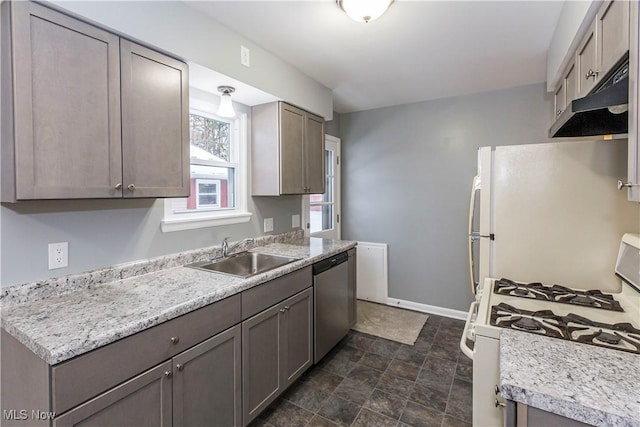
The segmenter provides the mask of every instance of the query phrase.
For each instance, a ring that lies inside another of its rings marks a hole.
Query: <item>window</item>
[[[212,113],[218,106],[204,101],[191,99],[190,126],[191,191],[189,198],[165,199],[165,214],[162,223],[162,231],[173,231],[244,222],[248,221],[251,214],[247,212],[246,203],[247,192],[246,185],[246,149],[247,121],[246,114],[239,114],[233,119],[221,118]]]

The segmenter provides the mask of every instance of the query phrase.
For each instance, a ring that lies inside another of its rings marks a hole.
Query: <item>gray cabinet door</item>
[[[602,5],[597,16],[598,27],[597,31],[600,44],[599,48],[600,64],[600,69],[602,73],[607,73],[626,53],[629,49],[630,33],[629,29],[630,19],[630,8],[631,2],[627,0],[608,0]]]
[[[304,156],[303,143],[305,135],[305,112],[297,108],[284,103],[280,103],[280,175],[281,179],[280,186],[280,194],[301,194],[305,192],[304,173],[303,165],[304,161]]]
[[[576,55],[576,62],[578,82],[578,98],[586,96],[596,84],[600,76],[598,72],[598,62],[596,32],[596,21],[594,21],[578,47]]]
[[[282,312],[283,321],[281,323],[283,329],[281,333],[282,375],[283,390],[291,384],[303,373],[310,367],[313,362],[313,307],[312,288],[308,289],[286,300],[280,305],[284,312]]]
[[[307,193],[318,194],[323,194],[325,191],[325,160],[324,137],[324,118],[313,115],[307,113],[305,117],[305,141],[304,145],[305,153],[305,164],[304,162],[306,185]]]
[[[122,39],[120,43],[122,84],[122,135],[123,187],[124,197],[187,197],[190,190],[189,179],[188,78],[187,65],[179,61],[144,47]]]
[[[207,426],[233,427],[241,425],[241,327],[238,325],[180,354],[173,359],[174,384],[173,393],[173,427]]]
[[[172,393],[171,362],[166,362],[122,384],[55,419],[53,423],[54,427],[86,427],[90,426],[111,427],[169,427],[172,423]]]
[[[281,365],[280,324],[281,320],[280,309],[284,310],[281,304],[272,307],[243,322],[242,327],[242,354],[243,424],[247,425],[278,396],[282,389],[280,369]]]
[[[15,164],[15,199],[103,198],[120,197],[122,192],[115,187],[121,182],[120,87],[119,38],[112,34],[32,2],[11,2],[11,15],[14,100],[13,104]],[[3,157],[12,151],[6,146],[13,141],[5,140]]]

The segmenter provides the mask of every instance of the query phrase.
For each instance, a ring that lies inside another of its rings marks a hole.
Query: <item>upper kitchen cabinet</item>
[[[599,78],[598,66],[598,62],[596,33],[597,29],[596,22],[593,22],[578,47],[576,54],[576,60],[577,72],[579,77],[577,90],[579,98],[583,97],[589,93],[596,84]]]
[[[612,0],[610,1],[605,1],[600,9],[596,18],[597,25],[599,62],[598,66],[599,70],[606,74],[626,54],[629,49],[629,30],[630,8],[631,2],[627,0]]]
[[[188,196],[188,80],[186,64],[129,42],[105,30],[32,2],[3,2],[2,10],[2,202],[13,202],[21,200]]]
[[[252,107],[252,195],[257,196],[275,196],[287,194],[321,194],[325,192],[324,167],[324,119],[283,102],[276,102]]]
[[[125,197],[185,197],[189,195],[189,172],[188,71],[186,64],[147,48],[123,39],[120,42],[122,92],[122,152],[123,166],[122,179]]]

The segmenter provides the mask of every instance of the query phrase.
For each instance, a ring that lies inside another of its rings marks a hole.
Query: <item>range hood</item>
[[[629,92],[628,59],[602,84],[597,87],[592,93],[582,98],[572,101],[551,127],[549,131],[549,138],[566,137],[577,137],[616,134],[623,134],[628,132],[628,100]]]

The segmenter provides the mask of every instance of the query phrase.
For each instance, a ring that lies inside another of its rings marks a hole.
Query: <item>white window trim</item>
[[[170,232],[243,223],[248,222],[253,214],[248,211],[248,169],[249,165],[248,158],[248,121],[247,114],[239,113],[237,119],[233,121],[235,131],[239,139],[238,150],[239,168],[235,170],[237,175],[236,198],[236,209],[228,209],[177,214],[173,212],[171,199],[165,199],[164,206],[164,216],[161,222],[161,231]],[[209,104],[209,108],[193,108],[194,112],[200,113],[204,110],[216,111],[217,107]],[[203,104],[192,101],[191,104]]]

